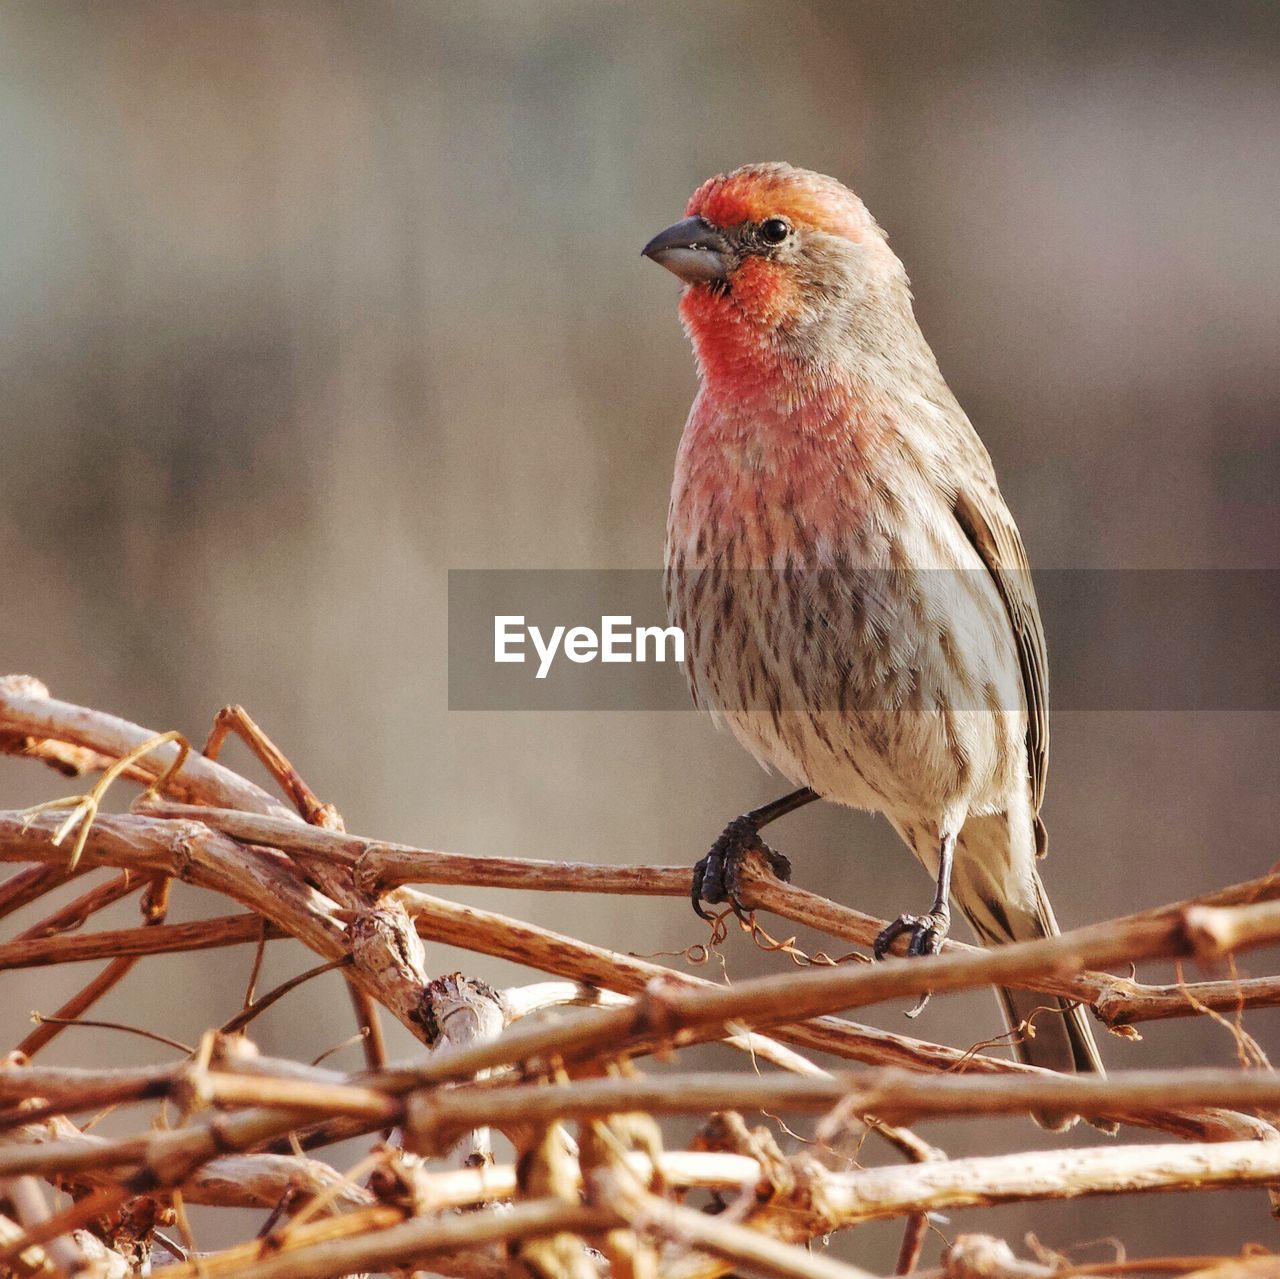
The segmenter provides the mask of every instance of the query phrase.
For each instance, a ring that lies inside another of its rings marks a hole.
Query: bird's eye
[[[765,220],[760,228],[760,236],[767,244],[777,245],[783,242],[791,232],[791,228],[788,222],[781,218],[776,217]]]

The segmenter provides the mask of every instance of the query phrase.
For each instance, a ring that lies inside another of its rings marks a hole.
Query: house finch
[[[764,824],[818,797],[884,814],[937,882],[929,912],[901,915],[876,941],[877,958],[902,934],[912,955],[935,953],[948,932],[953,899],[984,945],[1039,938],[1058,931],[1034,862],[1045,845],[1040,819],[1047,755],[1045,643],[1024,549],[983,444],[947,386],[915,319],[905,270],[860,200],[834,179],[781,164],[762,164],[714,177],[694,192],[683,219],[656,236],[643,252],[686,282],[679,311],[694,346],[701,384],[680,442],[668,521],[665,586],[671,618],[686,634],[686,667],[696,704],[723,719],[754,756],[802,789],[733,821],[694,870],[693,902],[733,902],[740,859],[755,849],[785,878],[790,864],[759,838]],[[1055,1001],[1061,1016],[1042,1015],[1017,1050],[1025,1061],[1061,1070],[1101,1070],[1095,1042],[1080,1007],[1024,991],[1000,992],[1011,1027]]]

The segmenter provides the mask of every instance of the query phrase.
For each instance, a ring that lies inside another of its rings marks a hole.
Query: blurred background
[[[782,159],[835,174],[863,195],[912,275],[921,324],[988,447],[1037,567],[1277,567],[1280,378],[1276,341],[1280,9],[1269,3],[836,0],[831,3],[502,3],[9,0],[0,10],[0,669],[39,675],[55,694],[200,739],[223,702],[243,702],[356,832],[457,851],[612,861],[692,862],[733,815],[781,792],[728,737],[688,713],[448,713],[445,659],[447,569],[657,567],[673,456],[695,381],[675,312],[678,283],[638,255],[705,176],[750,160]],[[1052,852],[1044,873],[1064,925],[1080,924],[1260,874],[1278,859],[1272,799],[1280,779],[1274,714],[1057,714],[1047,806]],[[957,1214],[938,1236],[981,1227],[1098,1261],[1118,1234],[1134,1253],[1225,1250],[1275,1236],[1261,1193],[1219,1195],[1212,1217],[1169,1198],[1055,1205]],[[811,809],[774,829],[802,884],[884,916],[926,902],[929,884],[884,824],[848,811]],[[143,963],[99,1010],[192,1039],[237,1011],[252,957],[249,948]],[[706,934],[683,904],[474,892],[458,897],[639,953],[681,950]],[[352,1033],[346,993],[332,974],[298,990],[254,1025],[264,1051],[312,1056]],[[1236,1060],[1225,1029],[1164,1023],[1102,1046],[1116,1067]],[[962,1046],[999,1029],[994,1003],[981,992],[936,1002],[916,1024],[885,1007],[866,1019]],[[17,1042],[31,1007],[51,1011],[92,974],[80,966],[0,977],[4,1044]],[[140,1062],[165,1050],[120,1034],[72,1028],[45,1051],[48,1061]],[[0,806],[21,806],[67,791],[66,779],[0,760]],[[922,1130],[954,1154],[1058,1137],[933,1123]],[[899,1228],[867,1227],[832,1246],[873,1271],[891,1268]],[[429,946],[429,965],[506,984],[529,979],[512,966]],[[731,977],[786,967],[737,936],[725,948]],[[277,943],[264,984],[310,966],[308,955]],[[1276,1012],[1246,1019],[1262,1045],[1280,1049]],[[195,1219],[200,1242],[218,1243],[221,1227],[208,1213]],[[211,909],[185,891],[172,919]],[[121,904],[104,923],[130,924],[137,906]],[[390,1027],[397,1056],[415,1043]]]

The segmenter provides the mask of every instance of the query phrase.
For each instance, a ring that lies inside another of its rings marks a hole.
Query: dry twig
[[[904,1266],[916,1257],[928,1213],[1005,1202],[1280,1184],[1280,1084],[1269,1071],[1194,1070],[1060,1077],[977,1052],[876,1030],[834,1014],[882,1002],[997,983],[1083,1000],[1113,1027],[1159,1018],[1212,1016],[1237,1029],[1242,1012],[1280,1003],[1280,977],[1151,986],[1107,971],[1150,959],[1215,959],[1280,942],[1280,877],[1273,876],[1048,939],[987,952],[950,941],[934,959],[786,970],[729,987],[407,886],[489,885],[529,891],[686,896],[689,872],[680,866],[612,866],[468,856],[387,844],[346,834],[336,810],[315,797],[286,757],[239,707],[220,714],[206,751],[239,732],[284,791],[287,804],[210,758],[183,755],[182,739],[52,699],[35,680],[0,679],[0,751],[104,778],[83,799],[0,817],[0,860],[24,864],[0,886],[0,917],[99,867],[116,872],[0,946],[0,970],[108,959],[108,966],[59,1013],[73,1020],[144,957],[293,938],[324,962],[257,1000],[180,1060],[134,1070],[67,1069],[27,1063],[52,1031],[42,1025],[0,1072],[0,1264],[22,1274],[136,1274],[148,1249],[174,1255],[157,1228],[192,1203],[271,1210],[264,1237],[159,1267],[159,1275],[298,1279],[418,1265],[456,1276],[506,1276],[511,1256],[568,1279],[614,1270],[694,1279],[728,1272],[829,1279],[862,1273],[795,1245],[875,1219],[905,1219]],[[352,1074],[257,1055],[239,1032],[276,997],[329,967],[349,978],[367,1069]],[[1022,1151],[950,1160],[897,1123],[1049,1110],[1122,1121],[1190,1139],[1182,1144]],[[866,946],[884,922],[755,872],[743,896],[750,905]],[[513,961],[560,979],[502,993],[461,974],[428,974],[422,938]],[[755,1060],[710,1073],[639,1074],[641,1056],[708,1041],[726,1041]],[[733,1116],[739,1111],[821,1115],[815,1142],[787,1159]],[[723,1112],[730,1149],[661,1150],[662,1118]],[[176,877],[234,902],[238,912],[192,923],[164,924],[165,885]],[[109,1106],[176,1108],[177,1126],[157,1128],[140,1118],[131,1137],[102,1139],[74,1122]],[[851,1170],[834,1166],[848,1128],[877,1130],[912,1162]],[[994,1245],[958,1241],[945,1263],[947,1279],[967,1279],[980,1253],[1012,1279],[1051,1273]],[[315,1154],[341,1137],[396,1132],[347,1175]],[[424,1046],[414,1062],[388,1064],[378,1036],[378,1007],[396,1017]],[[146,883],[143,927],[92,931],[96,913]],[[148,793],[132,814],[102,814],[98,802],[111,779],[139,781]],[[731,1211],[709,1216],[680,1201],[695,1186],[729,1198]],[[506,1131],[522,1154],[517,1166],[494,1165],[487,1129]],[[795,1050],[826,1052],[867,1067],[830,1073]],[[41,1184],[70,1193],[60,1207]],[[580,1124],[580,1152],[563,1125]]]

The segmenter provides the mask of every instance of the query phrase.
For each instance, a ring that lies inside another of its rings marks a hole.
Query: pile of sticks
[[[585,865],[427,851],[350,835],[241,709],[224,709],[202,754],[181,739],[53,698],[31,677],[0,678],[0,752],[98,779],[84,795],[0,815],[0,860],[21,865],[0,886],[0,917],[55,894],[59,907],[0,946],[0,970],[100,960],[100,972],[55,1014],[43,1017],[0,1066],[0,1274],[304,1279],[384,1271],[464,1276],[714,1276],[728,1273],[856,1279],[866,1272],[830,1257],[821,1239],[875,1220],[903,1221],[898,1274],[914,1269],[935,1214],[976,1205],[1257,1185],[1261,1234],[1280,1171],[1280,1082],[1239,1022],[1244,1010],[1280,1003],[1280,977],[1154,985],[1110,974],[1144,960],[1192,958],[1222,971],[1235,953],[1280,942],[1280,874],[1049,939],[988,952],[950,941],[936,958],[806,966],[727,986],[413,888],[413,883],[686,897],[688,867]],[[1236,1034],[1242,1067],[1069,1077],[859,1024],[848,1013],[881,1001],[998,984],[1082,1000],[1114,1031],[1154,1018],[1211,1017]],[[321,964],[262,996],[251,985],[239,1014],[191,1046],[157,1036],[157,1064],[131,1069],[45,1067],[40,1049],[77,1022],[145,956],[256,945],[255,979],[266,946],[293,937]],[[367,1067],[357,1073],[260,1055],[248,1035],[254,1017],[300,981],[335,967],[345,975]],[[981,1235],[952,1237],[940,1264],[948,1277],[1150,1272],[1228,1277],[1280,1275],[1280,1258],[1267,1253],[1080,1266],[1047,1254],[1020,1260],[1006,1243]],[[905,1126],[919,1119],[1071,1112],[1121,1131],[1109,1144],[1042,1150],[1027,1122],[1027,1149],[953,1160]],[[884,922],[773,879],[760,867],[748,876],[745,904],[865,948]],[[429,974],[424,939],[514,961],[540,974],[531,984],[501,991],[461,974]],[[200,1251],[185,1209],[192,1204],[261,1209],[257,1235],[216,1251]],[[175,878],[221,895],[229,912],[188,924],[165,922],[169,885]],[[215,761],[228,732],[243,736],[279,784],[283,801]],[[423,1046],[410,1062],[387,1062],[379,1018],[399,1020]],[[144,921],[137,927],[94,931],[96,913],[137,893]],[[810,1117],[812,1140],[779,1144],[780,1125],[749,1126],[761,1113]],[[725,1046],[716,1071],[681,1070],[678,1050],[702,1042]],[[129,1137],[105,1138],[89,1129],[105,1109],[134,1116]],[[99,811],[109,786],[142,785],[128,814]],[[326,1149],[360,1136],[368,1153],[352,1166],[325,1162]],[[694,1117],[698,1136],[671,1146],[674,1116]],[[1125,1142],[1133,1127],[1164,1133],[1165,1141]],[[659,1074],[642,1069],[655,1054],[672,1063]]]

